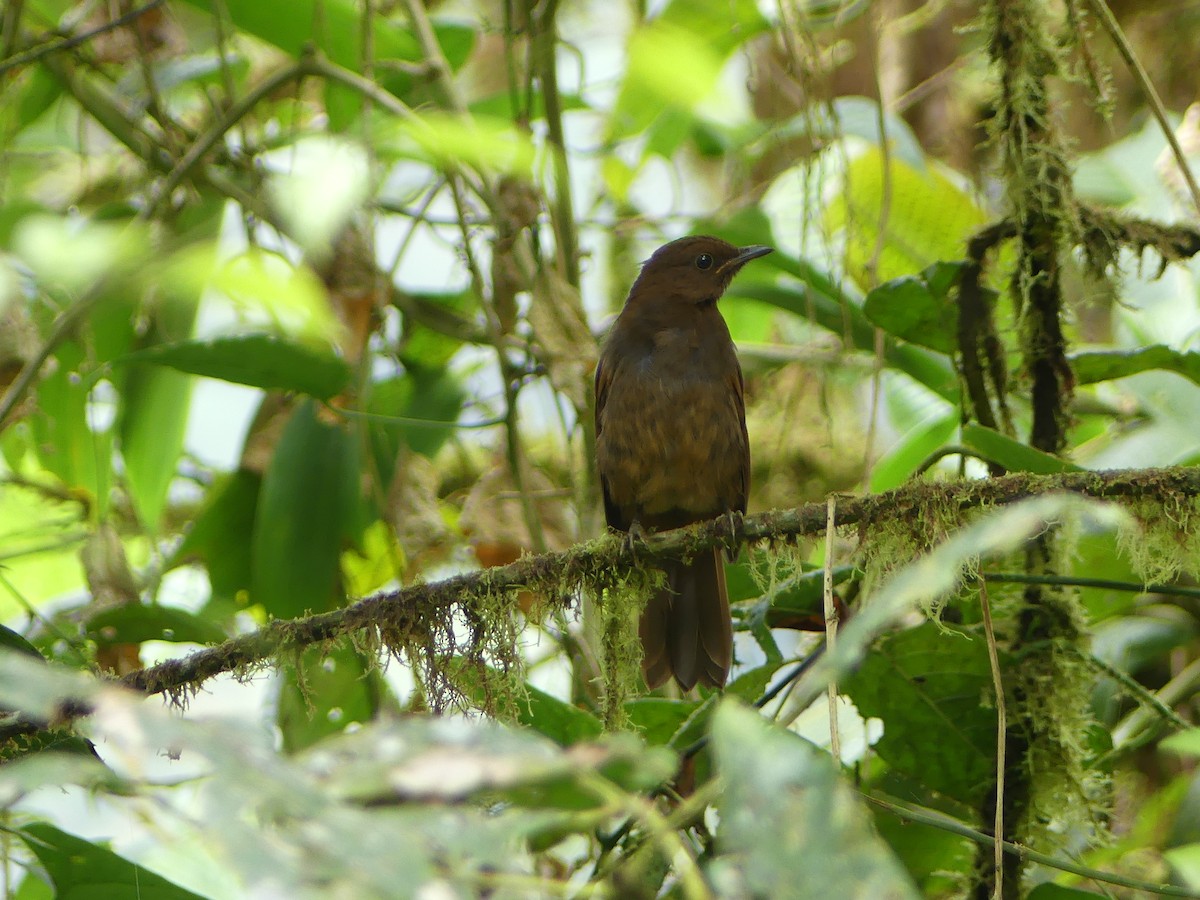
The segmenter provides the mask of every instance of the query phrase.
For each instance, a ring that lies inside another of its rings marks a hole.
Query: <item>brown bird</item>
[[[737,247],[711,236],[689,236],[660,247],[643,266],[605,343],[596,372],[596,452],[607,521],[612,528],[636,534],[642,529],[666,530],[746,509],[750,471],[742,373],[726,323],[717,309],[717,302],[743,264],[773,251],[768,246]],[[665,562],[666,587],[650,599],[640,619],[644,678],[651,689],[673,676],[685,692],[698,683],[717,688],[724,686],[732,662],[732,631],[724,569],[719,549],[690,559]]]

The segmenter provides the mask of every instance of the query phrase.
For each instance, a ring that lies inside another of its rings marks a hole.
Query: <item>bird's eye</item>
[[[695,259],[695,264],[698,269],[705,270],[711,268],[713,261],[713,257],[707,253],[702,253]]]

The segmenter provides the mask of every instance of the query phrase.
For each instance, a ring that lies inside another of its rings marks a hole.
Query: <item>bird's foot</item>
[[[638,548],[645,545],[645,532],[638,521],[634,520],[630,525],[624,540],[626,550],[628,551],[635,566],[638,566]]]
[[[726,553],[730,560],[735,559],[740,548],[739,534],[743,528],[744,520],[743,514],[736,510],[728,510],[722,518],[726,530],[725,541]]]

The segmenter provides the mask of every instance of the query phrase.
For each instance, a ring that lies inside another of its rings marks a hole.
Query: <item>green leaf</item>
[[[321,739],[345,730],[352,723],[364,724],[374,719],[388,690],[379,669],[351,646],[342,645],[329,648],[309,647],[301,654],[298,666],[285,668],[281,678],[276,719],[285,752],[293,753],[313,745]]]
[[[736,48],[770,26],[751,0],[673,0],[656,18],[634,31],[630,39],[625,74],[609,119],[610,137],[618,140],[643,134],[647,137],[646,151],[668,157],[689,133],[691,122],[703,102],[718,94],[719,80],[726,59]]]
[[[377,418],[370,419],[369,428],[371,447],[383,484],[390,484],[396,461],[401,446],[431,458],[453,433],[466,395],[459,377],[446,369],[430,370],[414,367],[404,374],[372,384],[365,410]]]
[[[999,463],[1011,472],[1028,472],[1036,474],[1053,474],[1085,471],[1082,467],[1063,459],[1036,449],[1006,436],[992,429],[975,424],[968,424],[962,428],[962,438],[965,445],[980,452],[984,457]]]
[[[292,391],[327,400],[343,390],[349,382],[351,374],[348,364],[330,350],[313,348],[265,334],[252,334],[204,340],[190,340],[153,346],[127,355],[118,361],[126,363],[151,363],[170,367],[180,371],[270,390]]]
[[[529,704],[519,704],[518,721],[565,747],[584,741],[597,739],[603,732],[603,726],[599,719],[588,711],[561,700],[531,685],[525,685]]]
[[[919,604],[939,599],[959,587],[966,565],[977,566],[979,560],[1012,552],[1053,523],[1061,522],[1066,515],[1078,515],[1082,531],[1110,529],[1127,520],[1122,509],[1071,495],[1050,494],[1013,504],[982,517],[959,531],[928,553],[900,569],[873,593],[872,602],[863,606],[840,630],[836,647],[822,656],[800,679],[787,701],[785,714],[798,714],[825,692],[831,679],[844,677],[861,664],[873,641],[891,629]]]
[[[13,239],[13,249],[31,269],[36,279],[42,284],[72,294],[79,294],[92,288],[104,278],[127,272],[147,255],[152,241],[141,222],[80,220],[74,218],[34,214],[23,218],[16,227]]]
[[[875,752],[895,769],[944,794],[972,805],[981,800],[994,780],[996,715],[994,707],[981,702],[990,694],[992,683],[986,647],[981,640],[943,631],[931,622],[878,641],[857,672],[842,682],[842,688],[864,717],[879,717],[884,723],[884,734],[875,745]]]
[[[624,710],[634,728],[650,745],[657,746],[671,745],[673,739],[702,705],[699,701],[682,700],[654,697],[643,697],[624,703]]]
[[[854,349],[869,354],[875,353],[876,328],[867,318],[853,296],[839,288],[833,279],[805,260],[788,256],[777,251],[758,263],[760,268],[774,266],[799,280],[799,285],[766,284],[743,277],[734,281],[726,296],[756,299],[792,313],[846,339]],[[884,339],[884,361],[888,366],[903,372],[941,397],[956,403],[959,395],[959,382],[948,357],[917,346],[908,345],[888,336]]]
[[[956,410],[945,414],[937,413],[911,428],[880,458],[872,469],[870,489],[873,494],[897,488],[916,472],[917,468],[936,450],[944,445],[960,426],[960,415]]]
[[[1095,900],[1106,895],[1095,892],[1066,887],[1049,882],[1045,882],[1033,888],[1027,896],[1027,900]]]
[[[891,334],[906,341],[947,354],[953,353],[957,347],[958,304],[951,291],[964,264],[957,262],[936,262],[916,276],[906,275],[891,280],[870,291],[865,300],[863,310],[868,319]]]
[[[21,75],[22,84],[20,84],[18,97],[12,108],[16,113],[13,131],[9,132],[11,138],[42,116],[64,92],[65,87],[60,80],[52,76],[44,66],[36,65],[27,68]]]
[[[296,407],[285,427],[262,484],[253,533],[252,600],[261,604],[270,616],[292,619],[307,612],[325,611],[339,606],[344,598],[337,588],[339,560],[342,544],[358,523],[359,495],[359,447],[356,432],[320,420],[315,402],[306,399]]]
[[[1193,889],[1200,888],[1200,843],[1192,843],[1168,849],[1163,852],[1163,856],[1176,872],[1180,874],[1187,885]]]
[[[211,622],[183,609],[155,604],[127,604],[107,609],[87,619],[86,635],[100,645],[121,644],[138,644],[148,641],[160,641],[208,644],[220,643],[228,637],[224,631]]]
[[[0,647],[4,647],[24,653],[40,660],[43,659],[42,654],[23,636],[6,626],[0,625]]]
[[[1088,384],[1131,376],[1145,371],[1157,369],[1174,372],[1200,385],[1200,352],[1175,350],[1160,343],[1135,350],[1089,351],[1071,354],[1069,358],[1077,383]]]
[[[278,47],[297,59],[310,44],[336,64],[359,73],[364,56],[362,44],[363,30],[360,9],[352,0],[287,0],[283,2],[260,1],[225,5],[213,0],[186,0],[192,5],[212,15],[229,17],[235,27]],[[419,42],[409,31],[390,18],[378,17],[374,23],[372,38],[373,60],[385,88],[403,99],[413,82],[412,77],[387,63],[392,61],[421,62],[424,58]],[[435,23],[434,32],[446,60],[455,71],[465,62],[474,41],[474,29],[461,24]]]
[[[896,855],[914,880],[924,897],[953,897],[972,872],[978,846],[966,838],[933,826],[903,820],[882,808],[872,807],[875,825],[880,835]]]
[[[823,900],[830,898],[918,898],[918,892],[900,864],[872,828],[870,815],[849,786],[842,781],[829,757],[796,735],[767,723],[760,715],[730,700],[722,703],[713,718],[712,749],[726,788],[719,805],[721,820],[718,842],[721,854],[712,865],[712,875],[728,895]]]
[[[252,556],[250,536],[253,532],[258,500],[262,487],[262,477],[246,469],[239,469],[209,491],[206,505],[195,519],[172,559],[172,567],[193,560],[201,560],[207,569],[213,597],[231,601],[250,588],[252,580]]]
[[[1165,738],[1158,744],[1161,749],[1187,756],[1200,756],[1200,728],[1195,728],[1176,733]]]
[[[177,372],[153,367],[136,366],[127,370],[123,387],[119,428],[121,453],[125,466],[125,475],[140,522],[148,532],[156,532],[182,452],[191,399],[191,379]],[[191,304],[164,304],[156,311],[153,337],[190,334],[194,325],[196,306]]]
[[[431,111],[409,118],[392,120],[379,128],[373,139],[377,149],[398,158],[422,161],[440,167],[464,165],[528,176],[531,171],[537,152],[532,140],[509,120],[478,115],[468,119],[451,113]]]
[[[89,424],[89,384],[83,373],[85,356],[78,344],[70,341],[62,343],[52,356],[55,366],[37,382],[37,410],[30,420],[40,463],[70,488],[81,491],[95,506],[97,515],[103,518],[109,501],[110,467],[113,440],[111,430],[93,431]]]
[[[844,229],[846,242],[846,264],[849,274],[864,285],[870,283],[873,277],[883,281],[908,275],[940,260],[953,260],[963,257],[967,238],[988,220],[985,211],[939,167],[930,165],[920,172],[893,155],[886,160],[878,148],[871,148],[853,160],[846,171],[846,190],[826,209],[825,224],[831,230]]]
[[[199,896],[136,864],[103,847],[66,833],[47,823],[31,823],[16,831],[36,856],[54,884],[57,900],[116,900],[133,897],[143,900],[203,900]]]

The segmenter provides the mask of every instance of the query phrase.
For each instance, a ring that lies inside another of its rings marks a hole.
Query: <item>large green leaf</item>
[[[770,27],[753,0],[673,0],[657,17],[635,30],[630,38],[626,71],[609,119],[610,138],[646,137],[645,152],[669,156],[689,133],[692,120],[701,104],[715,94],[725,60],[738,46]]]
[[[199,896],[101,846],[66,833],[47,823],[31,823],[16,831],[34,854],[54,883],[56,900],[123,900],[136,897],[140,900],[202,900]]]
[[[847,339],[848,347],[872,355],[875,351],[876,329],[853,298],[842,292],[830,278],[806,261],[787,257],[777,252],[763,260],[763,265],[774,265],[800,280],[798,285],[765,284],[742,278],[734,282],[727,294],[759,300],[816,323],[839,337]],[[884,361],[889,366],[903,372],[945,399],[956,402],[959,395],[958,379],[947,356],[900,342],[887,335],[884,341]]]
[[[520,704],[518,710],[519,721],[562,746],[570,746],[581,741],[596,739],[603,733],[603,726],[598,718],[586,710],[559,699],[531,685],[526,685],[525,690],[528,702]]]
[[[907,341],[942,353],[951,354],[957,349],[958,306],[951,290],[959,277],[963,264],[958,262],[935,262],[916,275],[906,275],[895,278],[871,290],[866,297],[863,310],[869,320],[892,335]]]
[[[1069,358],[1077,383],[1087,384],[1131,376],[1149,370],[1157,369],[1174,372],[1200,385],[1200,352],[1176,350],[1161,344],[1157,344],[1132,350],[1090,351],[1074,353]]]
[[[138,644],[148,641],[164,641],[208,644],[222,642],[228,635],[213,623],[186,610],[157,604],[125,604],[110,608],[88,618],[86,624],[86,635],[99,645],[120,644]]]
[[[848,272],[862,284],[902,277],[938,261],[963,258],[967,237],[986,222],[986,213],[961,187],[933,165],[920,172],[894,156],[887,158],[876,148],[871,148],[850,162],[846,177],[846,188],[826,210],[825,224],[832,230],[844,229],[846,240],[846,263]]]
[[[285,427],[263,481],[253,532],[252,598],[274,617],[292,618],[309,611],[324,611],[339,605],[343,598],[337,589],[339,558],[343,543],[359,522],[359,447],[356,432],[320,421],[317,404],[307,399],[297,406]]]
[[[258,2],[223,5],[212,0],[186,0],[192,5],[214,15],[228,16],[236,27],[279,48],[297,58],[310,44],[327,56],[333,63],[359,72],[364,61],[362,15],[359,6],[351,0],[262,0]],[[396,22],[377,17],[373,29],[374,63],[390,77],[384,82],[389,90],[402,90],[412,83],[411,76],[380,64],[390,61],[419,62],[422,58],[420,44],[411,32]],[[447,62],[456,70],[465,62],[474,41],[474,30],[462,24],[435,23],[434,31]]]
[[[726,895],[823,900],[834,897],[850,900],[888,900],[919,897],[917,890],[891,851],[872,829],[870,815],[849,785],[843,782],[829,757],[793,733],[770,724],[757,713],[728,700],[719,707],[713,719],[712,748],[726,789],[719,803],[721,821],[718,839],[720,855],[712,866],[714,879],[725,886]]]
[[[180,371],[270,390],[294,391],[326,400],[344,390],[352,375],[348,364],[331,350],[314,348],[264,334],[250,334],[203,340],[187,340],[153,346],[127,355],[119,361],[126,363],[152,363],[170,367]]]
[[[310,647],[301,654],[297,665],[285,667],[280,683],[276,719],[285,752],[292,753],[315,744],[321,739],[344,730],[353,723],[364,724],[376,718],[388,689],[378,665],[353,648],[344,644],[330,648]]]
[[[128,370],[123,386],[119,434],[126,479],[138,517],[144,528],[152,533],[156,532],[178,464],[183,445],[190,406],[191,379],[177,371],[147,366],[137,366]],[[191,334],[196,307],[190,304],[164,304],[157,310],[154,333],[158,336]]]
[[[431,458],[453,433],[466,395],[459,377],[448,369],[432,370],[415,367],[403,374],[372,384],[365,410],[373,416],[369,423],[371,448],[384,485],[390,484],[399,450],[403,446]]]
[[[885,730],[874,749],[891,766],[933,789],[969,804],[979,801],[994,781],[996,716],[994,705],[984,703],[992,684],[986,647],[981,640],[943,631],[932,622],[889,636],[878,642],[858,670],[841,684],[863,716],[881,718]]]
[[[1061,458],[1036,449],[1013,439],[993,429],[970,423],[962,428],[962,437],[965,444],[978,451],[986,458],[999,463],[1010,472],[1028,472],[1036,474],[1052,474],[1084,471],[1082,467]]]
[[[111,473],[112,429],[92,431],[89,420],[89,403],[90,385],[85,375],[85,354],[78,344],[67,340],[53,353],[54,366],[39,380],[36,392],[37,412],[30,418],[40,463],[71,489],[80,491],[94,504],[99,515],[103,516],[107,509]]]
[[[246,469],[239,469],[210,489],[205,506],[195,518],[173,558],[173,565],[194,560],[201,560],[207,569],[213,597],[232,602],[241,592],[249,590],[252,582],[252,554],[250,537],[253,531],[258,500],[262,486],[262,477]]]

